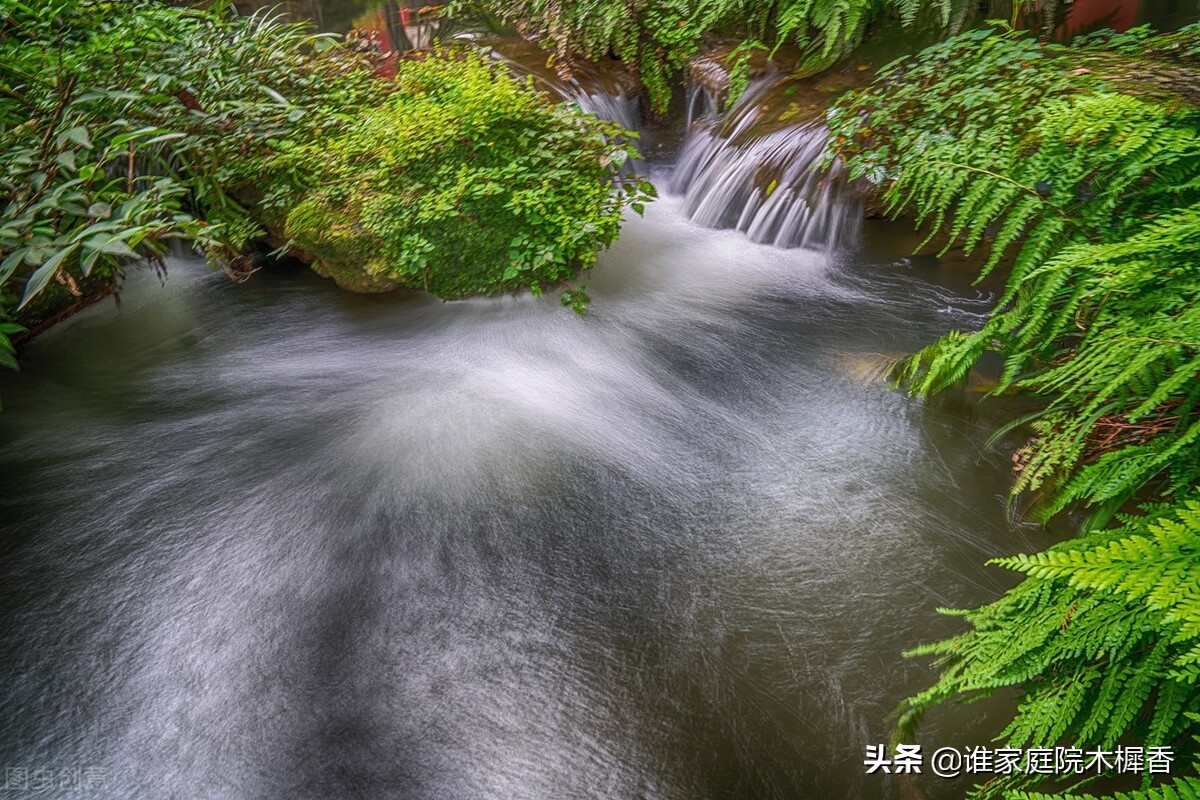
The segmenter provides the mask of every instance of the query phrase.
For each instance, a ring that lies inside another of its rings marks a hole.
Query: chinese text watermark
[[[41,767],[9,766],[5,768],[5,780],[2,788],[11,791],[44,792],[67,790],[101,790],[107,788],[107,769],[100,767],[86,766]]]
[[[1170,747],[1119,746],[1112,749],[1085,749],[1070,747],[1038,748],[941,747],[926,756],[921,745],[901,743],[890,753],[884,744],[866,746],[864,762],[866,773],[911,774],[930,772],[938,777],[953,778],[962,775],[1010,775],[1014,774],[1075,775],[1112,773],[1169,774],[1174,755]]]

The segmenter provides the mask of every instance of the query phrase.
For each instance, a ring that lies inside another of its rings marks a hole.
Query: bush
[[[334,42],[297,25],[283,25],[264,16],[233,17],[216,5],[207,11],[172,7],[146,0],[120,3],[52,0],[40,3],[5,3],[0,10],[0,301],[0,364],[16,367],[8,337],[20,327],[8,318],[35,322],[53,315],[70,297],[110,286],[126,263],[139,259],[160,260],[172,239],[193,242],[218,263],[237,257],[248,241],[264,233],[231,184],[237,168],[284,136],[313,138],[344,122],[347,106],[367,104],[378,83],[362,63],[325,56]]]
[[[629,154],[616,129],[567,106],[555,106],[474,54],[446,52],[403,65],[396,84],[378,77],[378,55],[353,50],[332,37],[261,14],[239,18],[224,1],[199,9],[146,1],[50,0],[0,5],[0,366],[17,367],[10,338],[26,323],[46,320],[77,296],[111,287],[126,262],[161,259],[171,239],[192,242],[217,266],[239,264],[251,240],[294,235],[343,286],[370,291],[399,285],[424,287],[444,297],[541,287],[570,277],[615,237],[625,202],[638,209],[652,190],[640,181],[614,183],[613,173]]]
[[[621,140],[629,133],[567,105],[553,105],[476,52],[448,50],[401,64],[394,89],[380,106],[363,113],[352,126],[331,140],[313,139],[281,155],[276,173],[306,172],[306,190],[291,198],[289,185],[271,205],[288,208],[281,233],[317,259],[317,268],[347,288],[378,292],[400,286],[424,289],[444,298],[540,288],[566,280],[594,263],[597,251],[615,240],[625,203],[640,204],[652,190],[645,182],[615,180],[615,173],[633,153]]]

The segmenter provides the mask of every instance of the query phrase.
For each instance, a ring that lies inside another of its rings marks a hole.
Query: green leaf
[[[162,132],[163,129],[152,126],[148,126],[114,136],[109,143],[108,150],[112,151],[123,147],[130,142],[134,141],[139,138],[155,134]]]
[[[96,263],[102,254],[102,250],[92,250],[87,252],[81,259],[80,263],[81,271],[85,277],[90,277]]]
[[[18,309],[25,307],[33,298],[45,288],[65,261],[69,257],[77,250],[79,245],[75,244],[58,252],[35,271],[30,277],[26,283]]]
[[[273,88],[266,86],[261,87],[262,92],[278,102],[279,104],[290,107],[292,104],[286,98]]]
[[[0,284],[9,278],[24,259],[27,253],[26,248],[18,248],[8,255],[0,265]]]
[[[153,137],[142,143],[142,146],[147,147],[160,143],[168,141],[172,141],[187,138],[187,133],[177,131],[160,134]]]
[[[67,141],[71,141],[86,149],[92,149],[93,146],[87,128],[83,126],[75,126],[62,133],[58,138],[58,142],[60,146]]]
[[[136,252],[124,241],[124,237],[132,232],[127,231],[113,236],[101,234],[94,235],[83,240],[82,245],[85,250],[122,257],[136,257]]]

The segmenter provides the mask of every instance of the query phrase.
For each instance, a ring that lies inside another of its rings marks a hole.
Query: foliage
[[[199,246],[215,264],[238,264],[249,241],[280,233],[287,220],[314,250],[325,245],[320,226],[337,216],[325,239],[347,229],[367,236],[352,249],[370,254],[370,265],[410,280],[415,273],[439,275],[427,285],[447,296],[511,289],[568,278],[615,235],[623,200],[644,199],[649,187],[635,182],[627,193],[612,193],[610,166],[626,156],[625,149],[605,143],[616,131],[574,110],[552,107],[527,88],[468,59],[442,57],[405,66],[396,85],[379,78],[372,57],[340,46],[335,39],[263,14],[239,18],[225,1],[199,9],[141,0],[114,3],[101,0],[0,1],[0,365],[16,366],[10,337],[20,328],[14,323],[46,316],[45,309],[112,281],[126,263],[140,259],[160,260],[172,239]],[[483,223],[505,225],[503,238],[484,232]]]
[[[971,251],[985,242],[990,251],[984,273],[1010,254],[1013,265],[996,311],[980,332],[952,334],[903,363],[899,375],[917,394],[929,394],[961,381],[986,350],[1000,353],[1006,362],[997,391],[1021,390],[1040,394],[1049,400],[1035,423],[1037,439],[1024,454],[1016,489],[1055,489],[1047,514],[1078,501],[1115,510],[1143,486],[1166,497],[1195,484],[1200,475],[1196,444],[1199,432],[1200,313],[1195,309],[1200,286],[1196,257],[1200,243],[1200,114],[1194,106],[1126,93],[1132,88],[1099,72],[1101,63],[1118,76],[1134,71],[1120,56],[1093,46],[1070,48],[1037,44],[1010,32],[977,31],[927,50],[915,64],[900,63],[881,74],[882,85],[855,98],[833,116],[835,134],[855,173],[890,182],[884,196],[893,212],[909,210]],[[1200,31],[1186,31],[1170,38],[1180,41],[1200,40]]]
[[[5,0],[0,6],[0,181],[4,205],[0,225],[0,315],[31,314],[29,306],[51,290],[80,294],[79,284],[109,281],[126,262],[139,258],[160,259],[171,239],[192,240],[215,256],[234,256],[259,229],[219,179],[222,163],[286,130],[301,128],[306,110],[285,99],[284,92],[298,98],[327,86],[335,76],[313,67],[314,58],[304,54],[325,44],[302,27],[282,25],[265,17],[231,18],[218,5],[208,11],[182,9],[139,0],[119,4],[68,0],[34,3]],[[0,351],[12,352],[6,337],[15,328],[0,327]]]
[[[869,23],[886,13],[899,17],[906,24],[913,22],[921,6],[920,0],[726,0],[637,0],[519,0],[515,2],[494,2],[490,0],[458,0],[447,5],[447,13],[457,15],[474,8],[497,16],[526,33],[539,35],[561,65],[566,66],[579,57],[595,60],[610,55],[636,66],[656,112],[664,112],[670,98],[669,76],[699,53],[704,39],[714,34],[727,35],[741,41],[741,47],[775,49],[792,42],[807,54],[806,69],[813,71],[830,65],[860,42]],[[944,27],[954,7],[967,5],[956,0],[933,0],[928,6],[936,11]]]
[[[582,286],[564,291],[561,297],[561,304],[570,308],[578,314],[581,315],[585,313],[586,309],[590,303],[590,299],[586,292],[586,287]]]
[[[471,51],[443,51],[420,60],[402,62],[394,89],[378,107],[358,117],[353,127],[332,138],[310,141],[277,155],[275,168],[299,174],[305,190],[297,196],[285,181],[280,194],[263,198],[268,207],[288,209],[282,233],[304,250],[316,255],[335,279],[364,265],[371,287],[412,286],[448,298],[558,284],[594,263],[596,251],[615,240],[624,204],[644,201],[652,189],[642,181],[613,179],[614,174],[634,152],[624,138],[631,134],[567,105],[552,105],[484,56]]]
[[[1010,686],[1023,689],[1014,720],[1000,736],[1013,746],[1109,746],[1122,739],[1174,746],[1188,766],[1196,762],[1197,717],[1185,713],[1200,707],[1200,410],[1200,137],[1200,117],[1181,67],[1200,45],[1200,28],[1160,37],[1145,30],[1091,37],[1071,47],[1041,44],[1003,28],[967,33],[884,69],[873,87],[844,101],[829,117],[837,148],[855,173],[880,183],[892,214],[908,213],[968,252],[987,246],[984,274],[1003,262],[1010,269],[1004,292],[981,331],[952,333],[900,364],[895,377],[922,396],[959,384],[985,353],[997,353],[1004,365],[996,392],[1033,393],[1045,401],[1029,421],[1036,435],[1016,456],[1016,490],[1041,491],[1047,516],[1077,503],[1094,511],[1080,537],[1041,554],[999,561],[1028,578],[994,604],[964,614],[973,627],[964,635],[916,651],[938,656],[943,670],[939,683],[903,705],[899,734],[909,737],[926,709],[954,697],[976,698]],[[1017,775],[979,787],[980,797],[1034,788],[1041,776]],[[1148,777],[1137,797],[1193,796],[1194,780],[1152,789]],[[1162,501],[1104,527],[1135,496]]]
[[[1200,708],[1200,500],[1195,496],[1176,505],[1148,507],[1142,515],[1123,516],[1121,527],[1093,532],[1031,556],[1023,555],[994,562],[1027,575],[1027,579],[992,605],[964,613],[973,629],[959,637],[920,648],[913,653],[937,656],[942,672],[937,684],[906,702],[898,728],[909,736],[925,711],[933,705],[957,697],[975,700],[1011,686],[1024,688],[1016,717],[1002,734],[1011,747],[1046,747],[1062,741],[1110,749],[1124,739],[1153,747],[1173,747],[1176,773],[1196,761],[1200,723],[1186,712]],[[1016,775],[989,785],[986,795],[1037,785],[1044,775]]]

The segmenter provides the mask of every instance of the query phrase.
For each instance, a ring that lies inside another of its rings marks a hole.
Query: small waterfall
[[[704,102],[703,114],[710,114],[706,90],[689,94],[689,131],[671,180],[671,191],[684,196],[686,213],[696,222],[713,228],[735,228],[744,232],[752,241],[783,247],[804,247],[829,250],[855,238],[862,215],[862,198],[839,161],[824,169],[820,165],[828,137],[827,127],[815,120],[781,127],[763,118],[760,102],[773,84],[768,78],[748,90],[723,124],[701,120],[693,124],[696,109]]]
[[[636,88],[619,62],[598,63],[582,62],[573,66],[569,74],[558,73],[547,65],[545,52],[534,43],[518,37],[496,37],[478,38],[471,36],[461,36],[486,51],[492,58],[502,62],[514,75],[531,77],[539,87],[568,102],[576,104],[583,110],[631,131],[639,130],[640,111]]]
[[[696,123],[713,123],[718,121],[720,113],[720,101],[706,86],[699,84],[693,84],[688,89],[687,97],[685,130],[690,131]]]
[[[590,113],[604,120],[615,123],[626,130],[637,133],[639,129],[640,111],[637,97],[631,97],[624,93],[590,92],[577,81],[572,81],[565,92],[567,100],[577,105],[585,112]],[[640,158],[630,158],[618,172],[623,177],[629,177],[646,173],[644,161]],[[637,153],[644,152],[638,146]]]
[[[564,91],[569,101],[579,105],[581,109],[603,119],[619,125],[624,129],[636,132],[639,128],[640,111],[637,97],[631,97],[623,93],[592,92],[578,82],[574,82]]]
[[[724,102],[730,92],[730,82],[727,68],[710,57],[700,57],[692,61],[689,68],[686,116],[686,130],[690,130],[697,121],[717,122],[724,110]]]

